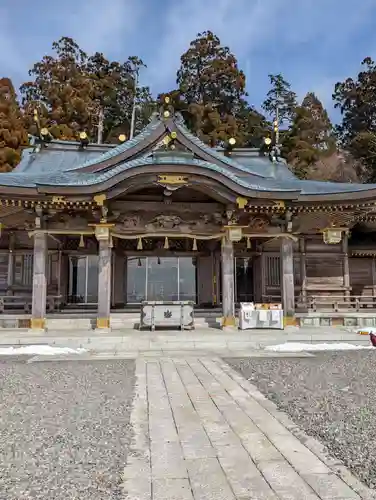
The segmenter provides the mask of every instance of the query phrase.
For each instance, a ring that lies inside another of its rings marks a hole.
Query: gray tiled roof
[[[74,149],[67,149],[43,148],[38,152],[34,152],[34,149],[30,148],[24,150],[21,161],[13,171],[12,173],[21,173],[37,175],[41,174],[48,175],[52,174],[56,172],[67,171],[84,162],[102,155],[102,153],[97,150],[87,149],[80,150],[76,144]]]
[[[49,186],[88,186],[102,183],[123,172],[142,166],[156,164],[181,164],[197,166],[210,171],[217,172],[244,189],[268,192],[300,192],[304,194],[331,194],[345,192],[367,191],[369,189],[376,189],[376,185],[356,184],[344,184],[314,181],[304,181],[295,179],[280,181],[276,179],[259,177],[247,172],[237,173],[225,167],[193,158],[189,159],[171,154],[171,156],[164,156],[157,161],[151,156],[139,158],[129,162],[123,162],[110,170],[97,173],[87,173],[68,171],[55,171],[48,174],[44,173],[36,174],[17,172],[0,175],[0,186],[21,186],[26,187]]]
[[[68,170],[75,170],[90,166],[103,161],[113,158],[122,153],[134,147],[147,137],[160,125],[160,121],[154,116],[151,122],[143,129],[141,133],[137,135],[132,139],[125,142],[121,144],[116,147],[109,150],[101,155],[94,158],[91,158],[84,162],[76,165]]]
[[[273,163],[266,156],[260,156],[257,150],[234,150],[231,158],[224,155],[222,151],[208,147],[186,128],[180,116],[176,117],[175,123],[178,130],[190,141],[212,157],[213,161],[202,161],[172,152],[170,156],[157,157],[149,154],[133,160],[120,162],[109,169],[93,173],[82,173],[82,168],[117,156],[142,142],[162,123],[155,116],[148,126],[135,138],[115,147],[111,145],[98,145],[90,144],[86,149],[80,149],[78,143],[66,141],[52,141],[46,148],[42,147],[38,153],[33,149],[25,149],[20,163],[13,172],[0,174],[0,186],[23,187],[52,186],[87,186],[99,184],[108,180],[112,177],[128,170],[144,165],[159,164],[194,165],[220,174],[238,185],[242,189],[277,192],[299,192],[306,195],[360,192],[375,189],[376,185],[358,184],[349,184],[300,180],[295,177],[284,161]]]
[[[123,162],[110,170],[94,173],[87,173],[68,171],[64,171],[53,173],[46,175],[41,174],[35,175],[20,173],[12,173],[4,175],[0,175],[0,185],[7,186],[18,186],[21,181],[23,185],[32,187],[43,186],[88,186],[102,183],[121,173],[134,168],[157,163],[162,164],[190,165],[200,167],[215,172],[217,172],[245,189],[265,191],[281,191],[279,183],[271,181],[249,174],[238,175],[223,166],[219,166],[215,164],[192,158],[192,159],[172,155],[170,156],[165,156],[157,161],[151,156],[139,158],[129,162]],[[287,186],[282,190],[292,191],[296,191],[296,188],[290,188]]]
[[[239,163],[251,173],[267,178],[271,178],[283,181],[296,179],[295,175],[291,171],[285,161],[282,159],[275,163],[271,162],[267,156],[261,156],[258,150],[242,150],[241,149],[233,151],[232,157],[238,165]]]

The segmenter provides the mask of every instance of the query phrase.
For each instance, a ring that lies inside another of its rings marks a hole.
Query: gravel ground
[[[27,364],[22,360],[0,358],[0,500],[52,499],[107,500],[122,498],[121,477],[125,464],[132,431],[129,422],[134,386],[134,362],[128,360],[47,362]]]
[[[225,359],[229,364],[239,371],[263,393],[277,404],[279,408],[288,413],[292,420],[310,435],[317,438],[326,445],[331,455],[341,460],[360,479],[372,488],[376,488],[376,434],[375,430],[376,416],[376,350],[374,351],[353,351],[344,353],[317,353],[313,358],[271,358]]]

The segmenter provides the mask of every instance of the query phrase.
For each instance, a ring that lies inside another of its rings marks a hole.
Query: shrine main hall
[[[84,133],[78,142],[54,140],[45,128],[24,153],[20,163],[12,172],[0,174],[0,323],[39,330],[49,329],[49,322],[82,315],[92,318],[94,328],[108,330],[115,317],[125,317],[128,310],[139,311],[142,301],[191,301],[202,315],[216,310],[223,326],[235,326],[237,304],[244,302],[271,304],[282,303],[286,324],[352,324],[362,314],[369,324],[375,324],[376,256],[376,185],[323,182],[297,179],[282,159],[255,149],[239,149],[233,143],[218,149],[208,147],[187,129],[181,116],[169,108],[153,116],[148,126],[134,138],[115,145],[89,143]]]

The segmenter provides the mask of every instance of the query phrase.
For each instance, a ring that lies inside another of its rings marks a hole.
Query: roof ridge
[[[90,166],[97,164],[103,161],[114,157],[130,149],[140,143],[144,139],[160,125],[161,121],[157,119],[155,114],[153,114],[151,119],[147,126],[138,134],[133,138],[101,154],[97,157],[90,159],[83,163],[66,171],[72,171],[81,169]]]
[[[179,131],[188,139],[205,152],[209,154],[214,158],[218,160],[222,163],[224,163],[231,167],[246,173],[254,175],[260,178],[267,178],[257,173],[251,172],[245,167],[240,163],[226,156],[215,149],[207,145],[191,132],[189,130],[185,125],[180,122],[175,121],[175,123]]]

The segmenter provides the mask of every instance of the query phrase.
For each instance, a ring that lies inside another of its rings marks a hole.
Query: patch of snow
[[[81,354],[87,352],[86,349],[81,348],[75,349],[70,348],[66,347],[54,347],[47,345],[26,345],[28,346],[12,347],[0,348],[0,355],[50,355],[73,354]]]
[[[266,345],[265,350],[269,351],[278,352],[293,352],[316,351],[326,351],[349,350],[353,350],[374,349],[374,346],[364,346],[352,344],[344,343],[322,343],[318,344],[298,343],[291,342],[277,345],[267,346]]]

